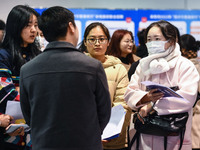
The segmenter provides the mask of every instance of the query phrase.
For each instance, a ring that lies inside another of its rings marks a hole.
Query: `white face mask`
[[[152,55],[153,54],[165,52],[165,43],[169,42],[167,41],[153,41],[146,43],[146,44],[148,51],[149,55]]]
[[[41,51],[43,51],[47,45],[48,43],[44,37],[38,36],[36,38],[38,41],[40,45]]]

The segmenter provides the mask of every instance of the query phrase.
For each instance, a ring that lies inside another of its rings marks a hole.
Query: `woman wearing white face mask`
[[[146,45],[150,56],[151,55],[153,54],[165,52],[165,44],[169,41],[149,41],[151,42],[147,42]]]
[[[151,24],[146,30],[145,39],[146,37],[146,43],[149,55],[146,57],[140,60],[140,63],[132,77],[126,92],[125,95],[125,99],[129,107],[136,111],[138,111],[141,117],[145,117],[152,109],[156,111],[159,115],[167,115],[176,113],[189,112],[189,117],[186,125],[186,129],[183,143],[182,150],[187,150],[192,149],[191,144],[191,117],[192,107],[195,102],[196,98],[199,76],[197,71],[194,65],[188,60],[181,56],[180,47],[178,43],[176,43],[177,39],[177,31],[173,25],[166,21],[159,21]],[[164,150],[164,137],[144,134],[140,134],[139,141],[139,148],[143,150]],[[178,87],[177,93],[186,99],[185,100],[172,97],[163,97],[163,93],[159,92],[155,94],[156,89],[151,90],[147,92],[144,85],[141,84],[142,81],[149,81],[153,82],[169,87]],[[167,136],[167,150],[175,150],[179,149],[180,143],[180,136]],[[135,149],[136,142],[132,145],[132,149]],[[154,103],[154,106],[151,104]]]
[[[46,47],[48,43],[49,42],[45,40],[47,39],[45,39],[43,34],[41,30],[39,28],[38,30],[36,39],[39,43],[40,48],[41,52],[42,50],[43,52]]]

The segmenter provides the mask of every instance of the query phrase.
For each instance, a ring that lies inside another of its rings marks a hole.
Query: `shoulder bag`
[[[186,125],[188,118],[188,112],[182,113],[173,114],[167,115],[158,115],[156,111],[152,112],[154,113],[149,113],[149,115],[143,118],[144,122],[144,125],[138,118],[139,113],[135,113],[133,118],[134,128],[136,129],[136,133],[129,145],[131,147],[135,140],[137,139],[137,142],[136,147],[139,148],[139,139],[140,133],[159,136],[164,136],[164,149],[166,150],[167,148],[167,136],[176,136],[180,135],[180,145],[179,149],[181,149],[184,137],[184,136]]]

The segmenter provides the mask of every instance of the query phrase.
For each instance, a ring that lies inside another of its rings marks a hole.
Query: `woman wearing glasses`
[[[127,30],[121,29],[119,30],[117,30],[113,33],[109,47],[106,53],[106,54],[115,56],[116,57],[117,57],[121,60],[123,64],[126,68],[128,71],[130,68],[131,64],[139,60],[140,58],[134,54],[134,52],[136,49],[136,47],[134,43],[134,38],[132,32]]]
[[[90,24],[86,29],[84,35],[84,39],[80,47],[80,50],[88,52],[86,54],[102,62],[107,78],[108,82],[109,90],[111,98],[112,106],[116,106],[117,105],[122,104],[127,111],[129,109],[128,108],[124,100],[124,94],[129,81],[128,80],[127,72],[126,68],[122,65],[120,60],[117,58],[113,56],[105,55],[107,49],[109,45],[109,43],[110,35],[108,30],[102,23],[97,22]],[[126,150],[128,145],[127,144],[126,134],[127,132],[127,127],[129,124],[130,117],[129,113],[126,113],[126,116],[122,131],[118,137],[107,141],[103,141],[103,145],[104,149]]]

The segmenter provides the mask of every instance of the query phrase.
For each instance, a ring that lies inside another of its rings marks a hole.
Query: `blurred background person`
[[[107,51],[106,53],[107,55],[111,55],[116,57],[120,59],[125,67],[126,67],[127,71],[128,71],[132,63],[133,63],[139,60],[141,58],[134,54],[136,49],[136,48],[133,35],[131,31],[120,29],[121,30],[116,30],[113,34]]]
[[[188,34],[185,34],[180,36],[181,50],[182,56],[183,56],[191,60],[192,62],[192,60],[196,60],[197,56],[198,46],[196,40],[192,35]]]
[[[140,30],[142,31],[138,31],[137,35],[138,39],[138,45],[136,49],[136,55],[141,58],[143,58],[149,55],[148,54],[147,48],[145,42],[145,29]]]
[[[197,58],[200,63],[200,41],[198,39],[196,42],[198,48],[197,53]]]
[[[147,56],[148,56],[148,52],[145,41],[145,29],[140,30],[142,31],[138,31],[137,35],[139,43],[136,49],[136,55],[142,59],[143,58]],[[134,74],[136,69],[138,65],[140,60],[137,61],[133,63],[132,64],[128,72],[128,77],[130,81],[132,75]]]
[[[197,58],[200,64],[200,41],[198,39],[196,42],[198,48],[197,53]]]
[[[102,64],[104,68],[107,78],[109,89],[111,100],[112,106],[116,106],[117,105],[122,104],[126,111],[125,121],[124,122],[121,133],[120,133],[119,137],[109,140],[103,141],[103,146],[104,150],[110,149],[121,150],[127,150],[128,148],[127,130],[130,123],[130,117],[131,113],[130,108],[128,108],[126,103],[124,100],[124,94],[128,85],[129,80],[128,82],[127,72],[126,68],[122,65],[121,60],[116,57],[109,55],[105,54],[109,45],[110,35],[107,27],[103,25],[104,24],[98,22],[94,22],[87,26],[84,33],[84,39],[80,47],[81,51],[86,51],[86,55],[87,55],[96,59],[100,61]]]
[[[40,48],[41,51],[43,52],[46,47],[48,43],[48,42],[45,38],[41,30],[38,28],[37,36],[36,37],[37,42],[38,41]]]
[[[2,42],[5,34],[5,28],[6,26],[4,21],[2,20],[0,20],[0,46]]]
[[[182,46],[181,50],[182,56],[186,57],[187,58],[191,61],[192,61],[196,68],[200,75],[200,65],[197,56],[197,52],[199,49],[199,47],[197,43],[195,38],[191,35],[189,34],[185,34],[180,37],[181,46]],[[192,148],[195,149],[200,149],[200,114],[200,102],[199,100],[200,96],[197,96],[197,100],[196,103],[193,108],[192,126],[191,137],[192,135]],[[198,88],[198,92],[200,95],[200,82],[199,80]]]

